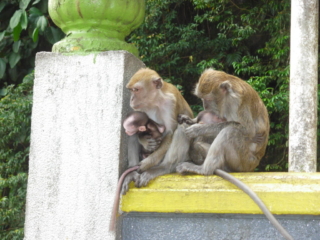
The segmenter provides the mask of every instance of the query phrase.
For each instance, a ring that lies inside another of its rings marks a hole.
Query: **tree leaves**
[[[2,60],[1,62],[0,77],[0,90],[6,85],[14,83],[20,83],[25,75],[34,67],[34,59],[36,52],[51,50],[52,44],[60,40],[64,35],[61,30],[57,28],[51,20],[48,14],[48,8],[47,0],[29,0],[9,1],[0,1],[0,20],[1,24],[0,41],[0,56]]]
[[[26,193],[26,189],[28,165],[29,147],[30,142],[31,120],[32,93],[33,81],[28,80],[33,79],[33,73],[25,78],[28,79],[16,87],[11,85],[4,89],[0,89],[0,95],[6,95],[0,101],[0,162],[0,190],[1,188],[0,203],[1,207],[0,218],[1,223],[0,228],[0,239],[4,240],[19,239],[23,239],[23,231]],[[0,69],[2,60],[0,59]]]
[[[6,68],[6,63],[4,59],[0,58],[0,79],[4,76]]]
[[[11,29],[13,29],[20,23],[20,19],[22,14],[22,10],[17,10],[11,18],[10,21],[10,25]]]
[[[15,66],[20,59],[21,57],[19,53],[13,52],[9,55],[9,63],[11,68],[15,67]]]

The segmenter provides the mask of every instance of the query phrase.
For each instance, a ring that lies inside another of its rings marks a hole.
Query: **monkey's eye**
[[[138,92],[140,90],[136,88],[132,88],[131,91],[134,92]]]

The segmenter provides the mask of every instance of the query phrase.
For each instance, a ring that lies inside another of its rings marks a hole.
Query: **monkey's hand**
[[[154,152],[158,147],[159,149],[160,143],[161,145],[162,138],[160,137],[156,139],[153,138],[149,135],[145,135],[141,137],[140,136],[139,141],[140,143],[147,152]]]
[[[139,178],[139,176],[140,174],[136,171],[129,173],[124,180],[122,185],[121,194],[124,195],[126,194],[129,189],[129,185],[131,181],[132,181],[136,182]]]
[[[190,126],[185,129],[185,133],[188,138],[191,139],[195,138],[202,135],[201,132],[202,132],[201,130],[205,127],[203,126],[208,124],[195,124],[191,126]]]
[[[178,123],[180,124],[185,123],[189,125],[192,125],[196,123],[197,122],[193,119],[192,119],[188,116],[183,114],[179,114],[178,117]]]

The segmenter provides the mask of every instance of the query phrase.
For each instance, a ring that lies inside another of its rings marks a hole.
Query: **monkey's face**
[[[125,129],[126,134],[130,136],[131,136],[138,132],[139,131],[138,127],[133,124],[128,123],[124,123],[123,126]]]
[[[151,81],[146,81],[144,82],[140,81],[142,82],[138,82],[131,87],[133,88],[129,88],[130,92],[131,90],[130,107],[137,111],[142,111],[146,110],[156,104],[154,100],[156,98],[158,90]]]
[[[134,110],[139,110],[144,108],[145,107],[147,94],[145,93],[147,92],[144,86],[138,82],[138,83],[136,84],[131,88],[128,89],[131,91],[130,105]]]

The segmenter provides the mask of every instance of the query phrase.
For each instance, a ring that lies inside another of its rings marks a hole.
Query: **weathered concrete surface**
[[[188,240],[220,240],[224,239],[231,240],[281,240],[285,239],[281,235],[270,223],[263,215],[227,214],[170,214],[148,213],[131,213],[123,216],[122,240]],[[320,216],[292,215],[276,215],[276,217],[282,225],[290,234],[295,240],[318,240],[320,235]]]
[[[317,140],[317,106],[318,102],[317,98],[318,72],[318,34],[319,4],[318,0],[291,0],[291,15],[290,72],[290,92],[289,137],[289,171],[294,172],[316,172]]]
[[[55,53],[37,53],[35,75],[30,158],[25,229],[25,240],[73,239],[77,240],[86,239],[115,239],[115,234],[108,232],[109,222],[119,171],[125,167],[126,151],[126,140],[121,124],[123,116],[129,109],[129,91],[125,89],[125,85],[132,75],[145,64],[129,53],[124,51],[108,51],[96,55],[78,56],[65,56]]]

